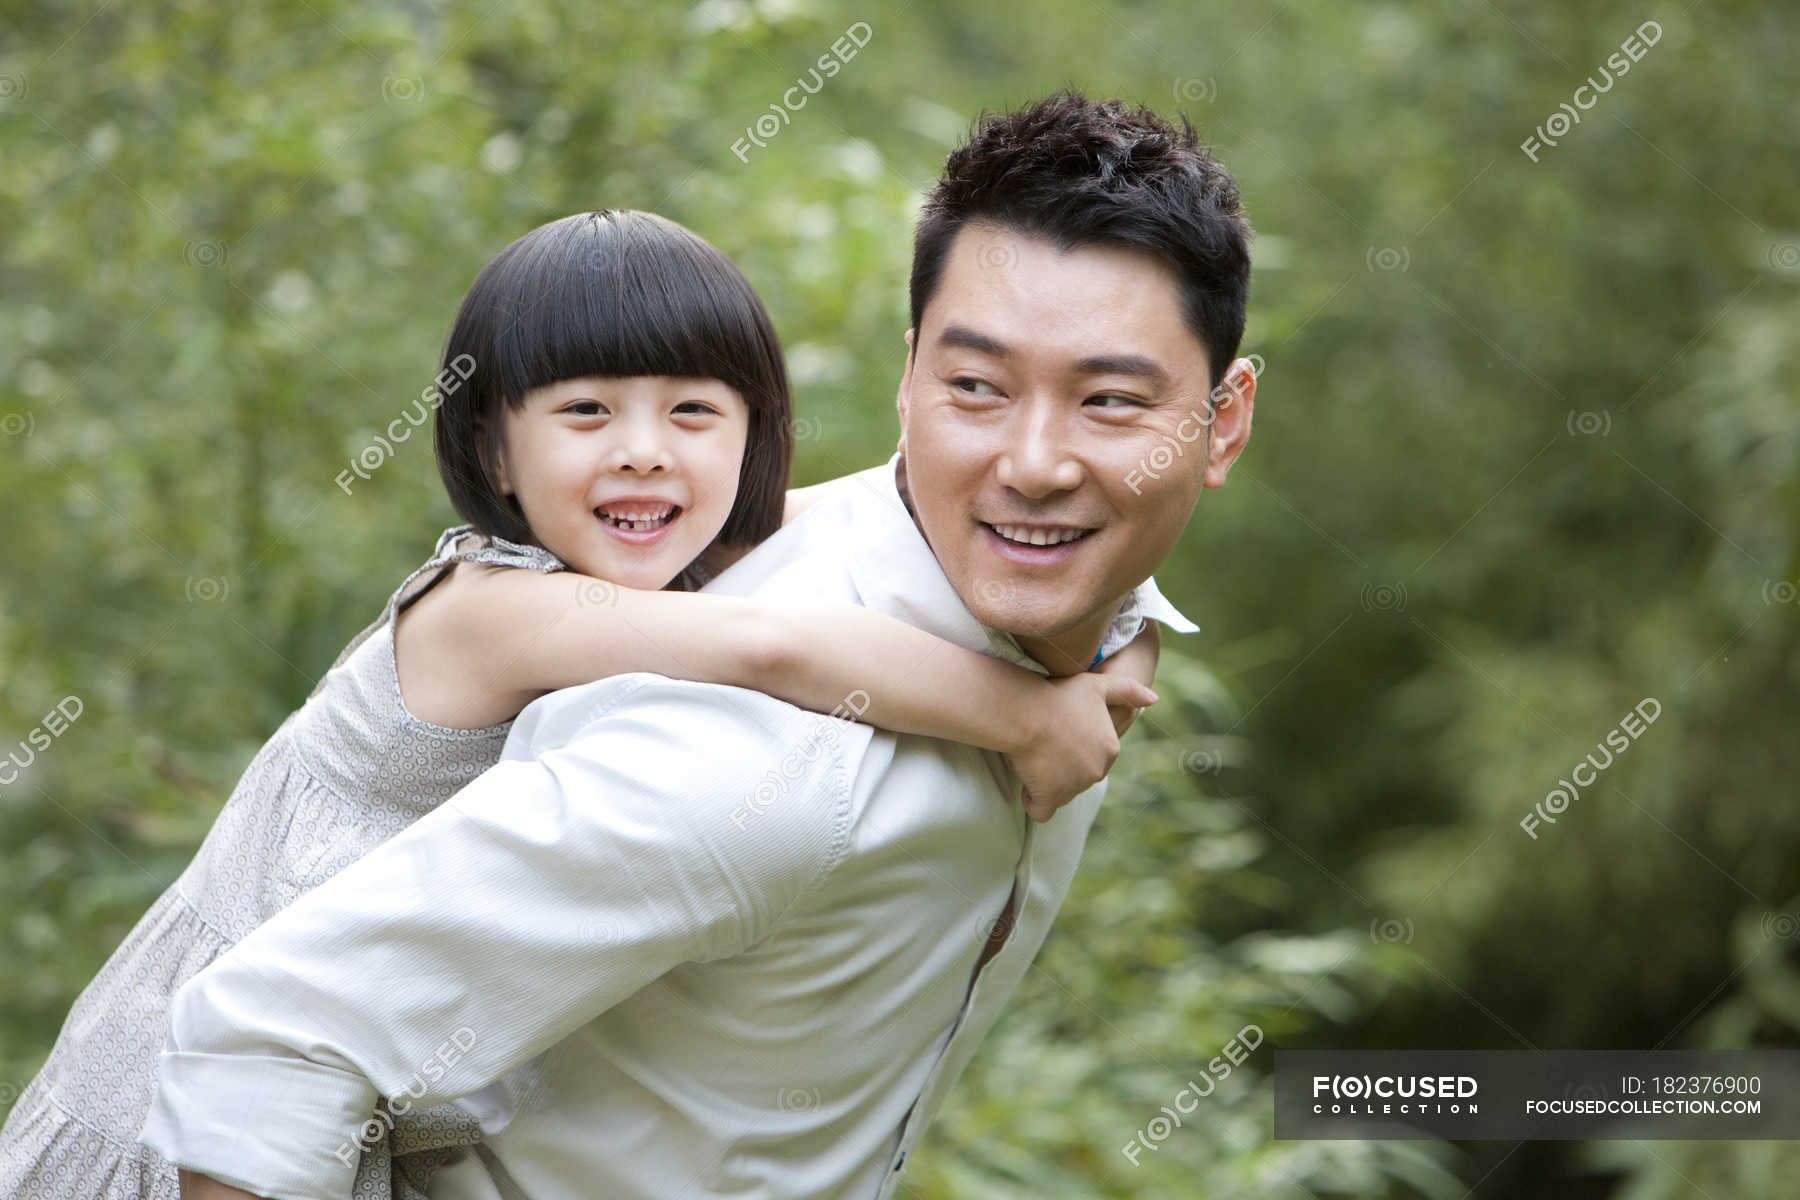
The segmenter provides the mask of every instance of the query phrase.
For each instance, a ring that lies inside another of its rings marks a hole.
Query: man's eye
[[[1137,407],[1143,407],[1143,402],[1131,397],[1107,394],[1089,397],[1087,404],[1114,410],[1120,410]]]
[[[967,394],[998,394],[997,388],[983,380],[967,377],[957,377],[950,382],[952,387]]]

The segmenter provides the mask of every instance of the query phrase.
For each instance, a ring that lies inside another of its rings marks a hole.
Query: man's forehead
[[[1147,252],[1108,244],[1085,244],[1064,248],[1044,238],[992,226],[972,225],[958,232],[939,285],[923,311],[920,349],[967,350],[1000,360],[1027,357],[1078,374],[1115,374],[1169,377],[1205,370],[1205,350],[1187,326],[1174,271]]]

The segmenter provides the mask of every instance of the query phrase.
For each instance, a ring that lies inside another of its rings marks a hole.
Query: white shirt
[[[547,695],[520,714],[501,762],[427,817],[270,920],[176,993],[156,1101],[141,1139],[175,1163],[279,1200],[344,1200],[356,1158],[339,1153],[384,1094],[423,1108],[458,1096],[483,1115],[487,1145],[437,1176],[433,1200],[668,1200],[675,1196],[891,1197],[905,1160],[1037,952],[1068,888],[1105,785],[1090,789],[1041,826],[1026,818],[1001,755],[811,713],[757,692],[633,673]],[[717,592],[868,605],[961,645],[1035,667],[1011,639],[979,626],[958,598],[897,495],[891,463],[832,484],[812,508],[710,585]],[[1101,649],[1113,653],[1154,617],[1183,632],[1195,629],[1146,581],[1124,604]],[[981,950],[1014,889],[1023,900],[1005,944],[970,983]],[[530,1095],[488,1085],[541,1054]]]

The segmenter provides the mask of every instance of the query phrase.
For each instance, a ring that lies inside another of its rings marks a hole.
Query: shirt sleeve
[[[537,743],[491,769],[430,815],[291,905],[178,990],[152,1108],[141,1139],[170,1161],[275,1200],[342,1200],[349,1195],[359,1155],[357,1136],[381,1095],[421,1108],[478,1091],[679,964],[733,955],[768,934],[794,902],[837,864],[847,838],[853,761],[867,742],[867,729],[798,709],[756,692],[631,674],[560,692],[537,702],[532,741],[572,732],[556,749]]]

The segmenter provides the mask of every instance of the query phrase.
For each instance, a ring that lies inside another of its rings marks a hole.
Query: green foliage
[[[533,224],[590,206],[649,207],[699,230],[739,261],[775,313],[798,383],[801,484],[871,465],[892,449],[912,211],[970,117],[1068,84],[1188,113],[1237,176],[1259,234],[1247,351],[1264,358],[1255,436],[1224,490],[1208,493],[1160,582],[1206,629],[1165,656],[1164,703],[1134,730],[1076,888],[1042,957],[908,1175],[921,1195],[1444,1195],[1447,1170],[1480,1195],[1778,1196],[1800,1165],[1784,1143],[1383,1144],[1271,1142],[1264,1048],[1136,1169],[1119,1149],[1245,1023],[1290,1046],[1794,1046],[1800,822],[1792,779],[1800,681],[1799,213],[1792,181],[1792,8],[1730,0],[1668,12],[1603,5],[1263,7],[914,4],[888,14],[825,0],[707,0],[695,5],[317,3],[228,7],[180,1],[155,7],[19,4],[0,30],[0,513],[0,752],[74,695],[83,713],[0,799],[0,1105],[38,1065],[74,995],[184,862],[250,756],[452,519],[423,439],[409,441],[347,493],[334,481],[428,382],[455,302],[484,261]],[[1535,839],[1518,822],[1645,696],[1662,704],[1659,719]],[[1647,18],[1662,35],[1555,146],[1528,158],[1519,145]],[[759,147],[753,124],[858,19],[869,43]]]

